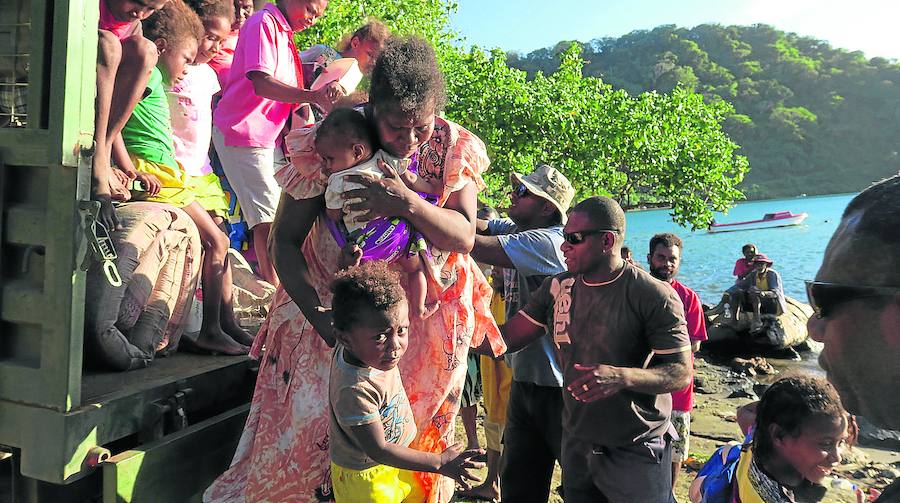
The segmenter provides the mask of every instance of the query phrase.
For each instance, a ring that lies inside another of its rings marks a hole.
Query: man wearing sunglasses
[[[690,383],[690,345],[681,301],[673,288],[621,259],[620,251],[625,237],[625,214],[619,205],[608,197],[591,197],[572,208],[565,226],[562,249],[568,271],[549,278],[532,295],[529,303],[501,328],[511,353],[551,332],[564,377],[562,469],[566,503],[610,502],[672,503],[672,459],[671,392],[685,388]]]
[[[508,219],[478,220],[478,233],[471,255],[476,261],[504,268],[504,296],[507,320],[528,303],[531,292],[537,289],[546,277],[565,271],[560,246],[563,240],[562,226],[575,191],[562,173],[547,165],[542,165],[526,176],[513,172],[509,178],[512,186]],[[544,336],[509,358],[513,373],[505,428],[503,435],[504,450],[501,463],[500,482],[502,501],[544,503],[548,500],[554,464],[560,459],[562,428],[562,372],[555,358],[555,348],[545,330]],[[478,496],[494,496],[479,491]]]
[[[839,226],[825,250],[824,259],[815,280],[807,283],[807,294],[816,314],[808,322],[809,335],[815,340],[825,344],[818,361],[840,395],[845,408],[885,428],[900,430],[900,295],[900,176],[895,176],[872,186],[855,197],[846,208]],[[888,503],[900,501],[900,479],[887,488],[878,501]],[[858,260],[865,255],[867,260]]]

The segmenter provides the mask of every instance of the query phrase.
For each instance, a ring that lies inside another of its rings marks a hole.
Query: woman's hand
[[[398,216],[405,217],[409,214],[413,201],[419,198],[417,194],[409,189],[404,183],[397,172],[379,158],[377,165],[385,175],[380,179],[365,175],[347,175],[346,180],[352,183],[359,183],[367,188],[361,189],[355,189],[343,192],[342,196],[345,200],[357,198],[361,200],[348,205],[349,211],[360,211],[364,213],[357,217],[357,221],[365,221],[380,217]]]

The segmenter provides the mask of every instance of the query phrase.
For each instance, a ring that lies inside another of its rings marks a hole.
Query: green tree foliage
[[[525,71],[510,67],[502,51],[487,52],[476,47],[464,51],[448,27],[448,15],[456,6],[441,0],[363,0],[356,2],[332,2],[320,23],[298,35],[300,48],[316,43],[335,44],[369,17],[380,18],[397,33],[414,33],[430,39],[437,48],[439,60],[447,79],[449,101],[444,114],[474,132],[485,142],[493,165],[486,176],[488,201],[499,206],[505,205],[510,171],[529,172],[537,163],[549,163],[569,176],[580,198],[596,194],[610,195],[627,207],[652,203],[671,204],[674,219],[683,224],[698,227],[707,225],[714,210],[723,211],[743,195],[736,187],[748,169],[746,158],[736,154],[738,147],[723,131],[722,126],[733,113],[731,105],[721,100],[709,103],[692,91],[709,75],[730,75],[723,68],[714,66],[703,75],[695,75],[693,67],[676,62],[681,58],[693,58],[701,63],[709,60],[695,43],[687,41],[671,52],[672,68],[663,63],[648,66],[640,70],[668,83],[664,92],[631,93],[584,74],[585,65],[580,44],[561,43],[555,51],[546,50],[546,59],[556,61],[553,71],[537,74],[530,80]],[[786,120],[801,121],[799,117],[786,112]],[[680,77],[671,79],[673,70]]]
[[[584,72],[635,94],[653,90],[667,92],[679,85],[702,94],[707,103],[731,102],[735,109],[727,115],[723,128],[743,149],[753,168],[740,187],[751,199],[854,191],[900,170],[897,140],[900,135],[900,65],[882,58],[866,59],[862,53],[833,48],[823,41],[783,32],[767,25],[741,26],[701,25],[689,30],[668,25],[649,31],[636,31],[619,38],[596,39],[587,44],[583,57],[589,61]],[[562,59],[562,47],[534,51],[526,56],[509,55],[508,63],[531,74],[554,72]]]
[[[702,96],[680,86],[665,94],[651,92],[633,96],[621,89],[617,90],[599,79],[584,76],[580,45],[574,44],[561,53],[561,63],[556,71],[546,76],[540,73],[528,81],[524,72],[510,68],[503,53],[499,51],[487,54],[477,48],[445,63],[452,97],[446,114],[477,133],[487,143],[494,165],[488,177],[489,197],[498,202],[509,189],[508,178],[509,171],[528,172],[536,163],[547,163],[563,171],[570,179],[581,197],[597,194],[610,195],[627,207],[657,202],[670,202],[674,219],[684,225],[705,226],[712,216],[711,210],[726,210],[741,194],[735,187],[747,169],[746,159],[735,154],[737,147],[722,130],[721,124],[733,110],[727,102],[705,103]]]

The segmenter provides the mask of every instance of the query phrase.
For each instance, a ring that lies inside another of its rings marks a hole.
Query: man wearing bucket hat
[[[560,249],[563,242],[563,228],[574,193],[572,185],[562,173],[547,165],[540,165],[526,176],[516,173],[510,175],[511,186],[509,219],[479,220],[475,244],[471,255],[476,261],[504,268],[504,296],[507,320],[528,303],[531,292],[537,289],[545,278],[565,271],[564,258]],[[546,335],[508,358],[513,371],[506,425],[503,434],[503,450],[500,474],[502,501],[543,503],[548,500],[554,463],[560,459],[562,427],[562,373],[557,363],[552,339]],[[495,481],[486,480],[484,484],[468,492],[470,496],[497,499]]]
[[[770,304],[774,303],[777,307],[776,315],[785,312],[787,307],[782,285],[780,274],[771,268],[774,262],[763,253],[757,253],[752,260],[752,270],[741,283],[744,298],[742,304],[753,310],[753,318],[751,322],[751,332],[757,332],[762,328],[761,311],[764,304]]]

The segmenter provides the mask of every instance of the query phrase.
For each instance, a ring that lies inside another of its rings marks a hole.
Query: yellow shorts
[[[413,488],[418,485],[414,480],[412,472],[384,465],[379,465],[363,470],[353,470],[331,463],[331,476],[335,503],[387,503],[420,502],[425,500],[423,496],[414,494]]]
[[[193,193],[196,200],[206,211],[227,220],[229,207],[228,199],[222,188],[219,177],[213,172],[203,176],[190,177],[188,189]]]
[[[197,200],[189,187],[190,178],[180,165],[172,166],[147,160],[132,154],[128,154],[136,170],[140,172],[154,175],[159,179],[161,186],[159,193],[151,197],[146,191],[132,191],[132,200],[138,200],[166,203],[181,208],[186,206]]]
[[[481,360],[482,385],[484,405],[486,412],[486,420],[501,425],[505,425],[512,378],[512,370],[503,359],[498,360],[482,355]]]
[[[505,427],[505,424],[495,423],[485,419],[483,424],[486,440],[486,449],[502,453],[503,451],[502,438]]]

